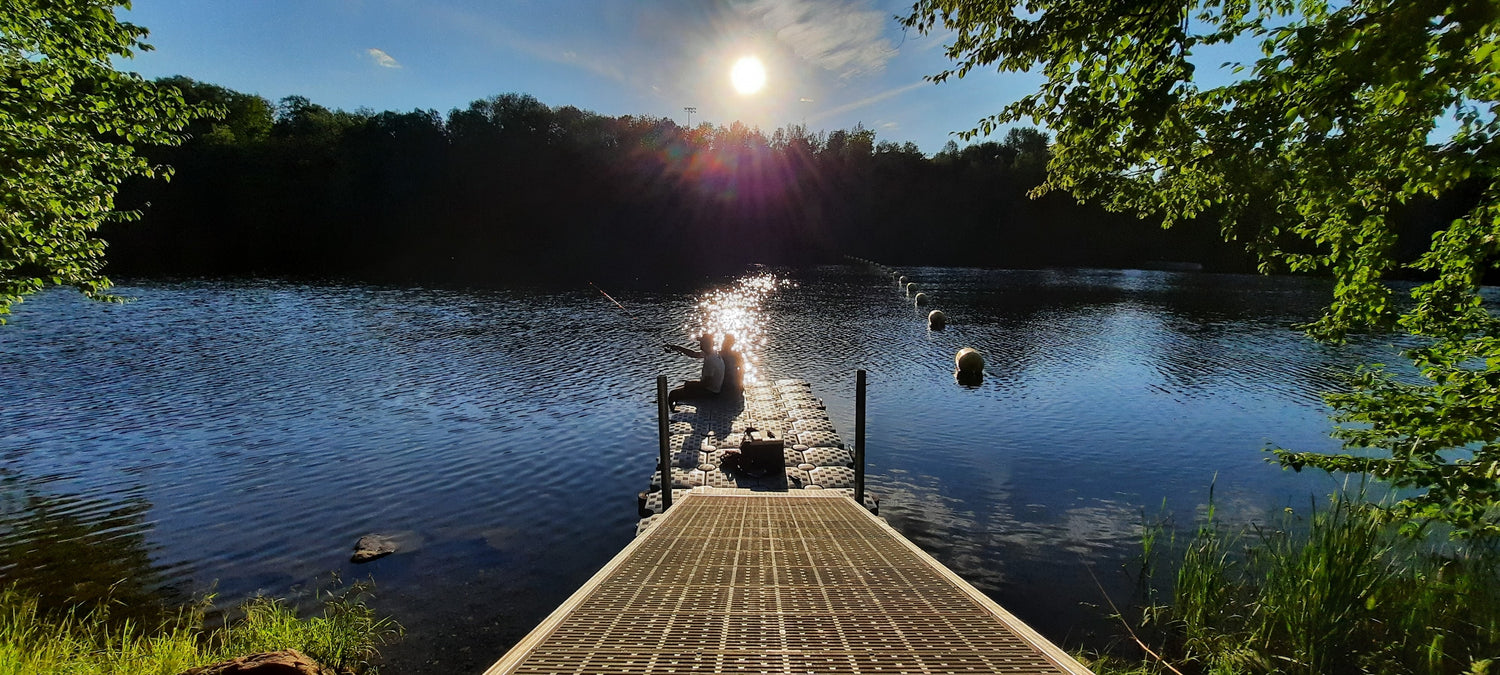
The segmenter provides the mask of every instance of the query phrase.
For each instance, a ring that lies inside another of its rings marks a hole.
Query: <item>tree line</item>
[[[175,167],[173,181],[130,181],[121,189],[121,207],[141,210],[141,220],[107,225],[110,274],[283,276],[461,283],[595,279],[689,279],[736,270],[749,263],[800,264],[835,261],[847,253],[895,263],[1003,267],[1147,265],[1164,260],[1200,262],[1210,269],[1250,270],[1249,256],[1219,240],[1216,228],[1161,229],[1154,223],[1080,204],[1063,194],[1030,199],[1026,193],[1044,180],[1050,150],[1047,135],[1031,128],[1014,128],[1002,140],[947,147],[928,158],[912,143],[885,142],[864,126],[821,133],[793,124],[767,134],[739,123],[685,127],[667,118],[601,115],[570,106],[550,107],[525,94],[496,95],[442,115],[435,111],[385,112],[333,110],[296,95],[277,102],[178,76],[156,82],[179,90],[188,104],[215,106],[223,115],[192,121],[182,145],[143,148],[150,161]]]

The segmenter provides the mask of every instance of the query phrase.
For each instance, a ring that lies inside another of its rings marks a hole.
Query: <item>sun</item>
[[[764,87],[766,79],[766,71],[761,61],[757,57],[750,56],[739,59],[734,65],[730,72],[731,82],[738,93],[747,95],[755,93]]]

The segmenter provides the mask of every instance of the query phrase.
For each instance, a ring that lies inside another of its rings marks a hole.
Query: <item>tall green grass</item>
[[[241,605],[241,616],[212,631],[204,627],[208,601],[186,608],[155,626],[142,626],[132,620],[111,621],[109,603],[52,613],[39,610],[38,599],[14,588],[0,591],[0,675],[176,675],[190,668],[259,652],[296,649],[325,665],[356,673],[375,673],[379,647],[400,637],[402,628],[389,618],[377,618],[364,601],[368,586],[356,584],[342,591],[324,593],[322,613],[299,619],[294,609],[278,599],[256,598]]]
[[[1132,633],[1144,636],[1171,667],[1183,673],[1280,673],[1313,675],[1347,673],[1417,674],[1500,673],[1500,556],[1493,542],[1464,542],[1406,537],[1358,498],[1336,498],[1301,522],[1290,516],[1276,528],[1257,527],[1227,532],[1210,514],[1185,545],[1177,548],[1167,527],[1147,527],[1143,572],[1144,610]],[[1161,661],[1122,661],[1118,658],[1098,660],[1093,666],[1100,673],[1171,672]],[[1181,552],[1169,593],[1151,581],[1163,549]]]

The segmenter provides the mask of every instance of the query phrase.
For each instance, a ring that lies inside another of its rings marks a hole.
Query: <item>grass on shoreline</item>
[[[157,626],[145,627],[131,620],[110,621],[108,603],[53,614],[39,610],[38,600],[12,587],[0,592],[0,675],[177,675],[188,669],[258,652],[296,649],[323,664],[351,673],[378,673],[371,663],[378,655],[378,647],[398,639],[403,629],[390,618],[377,618],[365,602],[369,585],[355,584],[341,592],[326,592],[321,614],[299,619],[294,609],[277,599],[255,598],[241,605],[241,616],[212,631],[204,628],[207,600],[183,609]]]
[[[1316,675],[1342,673],[1423,674],[1500,673],[1500,553],[1495,542],[1454,542],[1401,536],[1396,525],[1383,520],[1357,498],[1335,498],[1328,507],[1316,508],[1304,525],[1225,532],[1213,518],[1213,509],[1184,548],[1177,548],[1165,526],[1147,527],[1143,542],[1143,611],[1131,631],[1172,666],[1153,659],[1099,658],[1090,666],[1100,675],[1183,674],[1282,673]],[[1152,582],[1162,551],[1181,551],[1171,589],[1164,591]]]

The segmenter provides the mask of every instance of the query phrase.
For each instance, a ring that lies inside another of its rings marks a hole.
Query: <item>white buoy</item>
[[[914,297],[914,305],[918,307],[924,306],[928,303],[928,298],[925,293],[918,292]]]
[[[908,296],[913,295],[918,292],[918,285],[914,282],[910,282],[905,285],[905,291]]]
[[[905,286],[908,282],[908,277],[904,275],[900,275],[898,281],[898,285]]]
[[[929,327],[933,329],[941,329],[945,327],[946,323],[946,315],[940,310],[934,310],[929,313],[928,318]]]
[[[984,366],[984,358],[982,353],[975,349],[970,347],[965,347],[958,352],[955,358],[956,370],[961,374],[967,374],[969,375],[982,373]]]

